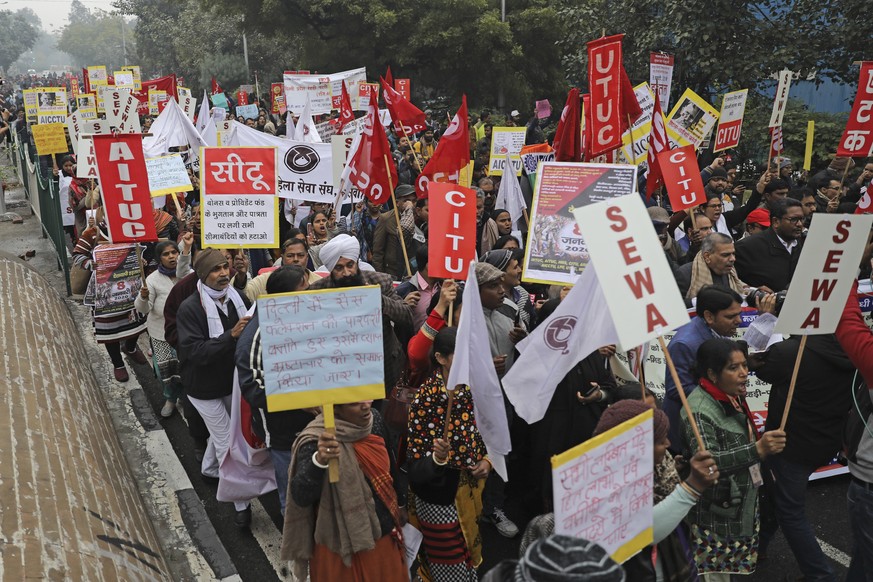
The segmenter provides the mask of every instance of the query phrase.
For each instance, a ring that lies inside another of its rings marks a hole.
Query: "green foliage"
[[[126,64],[124,56],[126,50],[128,55],[132,55],[135,49],[133,40],[131,24],[125,22],[121,15],[108,13],[101,10],[89,11],[79,0],[74,0],[68,20],[68,24],[63,28],[57,44],[58,49],[70,55],[77,66],[105,65],[109,74]]]
[[[39,32],[38,26],[34,26],[32,19],[35,14],[28,9],[13,12],[5,10],[0,12],[0,66],[4,71],[25,52],[32,47]]]
[[[209,86],[213,75],[221,83],[223,88],[229,89],[246,83],[247,79],[247,72],[243,56],[236,54],[228,54],[220,53],[213,55],[207,55],[201,62],[201,69],[199,80],[201,86]]]

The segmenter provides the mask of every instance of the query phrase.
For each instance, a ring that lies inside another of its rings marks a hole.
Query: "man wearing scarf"
[[[178,338],[178,351],[183,385],[192,404],[201,415],[210,433],[207,447],[201,466],[201,473],[207,477],[217,478],[219,465],[229,447],[232,430],[230,416],[236,342],[250,319],[244,316],[248,307],[244,298],[230,284],[230,267],[223,253],[215,249],[206,249],[199,253],[195,262],[195,271],[198,279],[196,292],[183,301],[179,308],[176,319]],[[251,520],[251,509],[248,503],[235,502],[237,513],[235,523],[240,527],[249,527]]]
[[[378,272],[361,270],[358,263],[361,249],[356,238],[340,233],[322,247],[318,256],[330,275],[311,284],[310,290],[314,290],[372,285],[380,285],[382,297],[384,360],[385,386],[389,390],[393,387],[399,377],[404,364],[404,349],[399,338],[407,339],[413,336],[412,309],[396,292],[390,275]]]

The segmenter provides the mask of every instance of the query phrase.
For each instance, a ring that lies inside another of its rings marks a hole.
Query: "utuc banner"
[[[115,243],[157,241],[158,239],[153,218],[152,207],[147,169],[140,135],[121,134],[117,135],[96,135],[92,137],[98,175],[102,189],[103,202],[110,240]]]
[[[588,68],[592,130],[591,155],[595,156],[615,149],[621,146],[621,117],[622,111],[621,100],[622,46],[623,34],[607,36],[588,43]]]
[[[713,151],[716,152],[736,147],[739,143],[745,105],[748,93],[747,89],[726,93],[723,97],[721,109],[718,123]]]
[[[855,101],[844,132],[838,146],[837,155],[850,157],[854,156],[873,155],[873,140],[871,136],[873,132],[873,87],[873,61],[862,62],[859,80],[858,89]]]
[[[667,123],[667,133],[673,143],[680,145],[692,145],[697,149],[712,130],[718,118],[718,112],[706,101],[690,89],[687,89],[668,116]]]

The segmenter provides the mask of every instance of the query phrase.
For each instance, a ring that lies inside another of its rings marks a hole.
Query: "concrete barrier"
[[[48,282],[21,262],[0,255],[0,457],[0,580],[46,579],[51,580],[170,580],[168,567],[116,435],[69,310]]]

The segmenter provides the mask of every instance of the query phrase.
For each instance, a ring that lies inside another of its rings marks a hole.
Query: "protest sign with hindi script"
[[[697,149],[712,130],[718,118],[718,111],[702,98],[695,93],[691,89],[687,89],[668,116],[666,128],[669,138],[674,144],[683,145],[692,145]]]
[[[96,316],[109,316],[125,313],[133,309],[135,299],[142,287],[141,270],[135,244],[103,244],[97,246],[93,251],[95,268],[93,303]],[[151,210],[148,217],[151,221]]]
[[[38,122],[39,89],[24,89],[22,93],[27,122],[32,124]]]
[[[67,94],[65,88],[49,87],[38,88],[37,110],[38,123],[42,124],[65,123],[68,111],[67,104]]]
[[[520,154],[521,148],[524,146],[526,130],[525,128],[506,127],[494,127],[492,130],[492,138],[490,151],[489,170],[489,175],[493,175],[502,176],[504,172],[504,167],[506,163],[505,157],[508,152],[511,156],[512,164],[516,176],[521,175],[522,165]]]
[[[871,111],[873,111],[873,62],[862,62],[861,67],[858,88],[853,106],[845,129],[838,146],[837,155],[849,157],[867,155],[873,155],[873,125]]]
[[[153,218],[152,205],[141,135],[119,134],[117,135],[95,135],[91,138],[94,148],[98,176],[100,181],[106,221],[110,240],[115,243],[130,242],[150,242],[159,240]]]
[[[748,89],[727,93],[723,97],[713,150],[717,152],[736,147],[739,143],[745,106],[748,93]]]
[[[190,180],[181,155],[178,153],[146,159],[146,163],[150,192],[153,197],[180,192],[190,191],[194,188]]]
[[[313,115],[328,113],[334,108],[339,109],[342,90],[342,82],[345,81],[349,91],[352,105],[355,110],[366,110],[360,104],[359,85],[366,82],[366,71],[364,67],[326,75],[314,75],[286,72],[283,76],[286,109],[298,115],[305,109],[307,95],[309,96],[311,111]]]
[[[540,164],[531,212],[531,225],[525,250],[523,277],[525,281],[560,285],[573,284],[589,260],[587,245],[573,215],[573,209],[632,193],[635,187],[637,170],[636,166],[604,164],[586,164],[563,162],[548,162]]]
[[[670,96],[674,66],[674,55],[652,52],[650,55],[650,84],[652,91],[658,94],[660,104],[664,110],[668,110],[669,106]]]
[[[653,541],[653,411],[647,411],[551,459],[554,507],[555,533],[597,542],[618,562],[622,563]]]
[[[382,311],[382,296],[379,286],[363,286],[262,296],[258,297],[258,311],[268,412],[272,412],[385,398]]]
[[[830,334],[836,330],[861,258],[873,220],[873,215],[831,215],[815,213],[782,309],[775,328],[776,332],[786,334]]]
[[[65,123],[51,123],[45,124],[34,125],[31,129],[38,156],[62,153],[67,153],[69,150],[64,129],[65,129]]]
[[[428,273],[430,277],[452,279],[464,279],[471,261],[475,260],[476,252],[476,190],[451,184],[429,182],[428,189],[429,215],[430,219]]]
[[[648,213],[640,196],[634,194],[575,209],[573,213],[588,243],[587,249],[596,266],[601,286],[606,292],[606,299],[622,348],[628,350],[682,325],[689,321],[687,310]]]
[[[246,119],[252,119],[257,120],[259,113],[257,104],[247,104],[245,105],[240,105],[236,107],[236,114],[238,117],[242,117]]]
[[[88,83],[93,91],[97,87],[108,85],[108,74],[105,66],[88,66],[87,69]]]
[[[216,248],[275,248],[280,244],[276,168],[276,147],[207,147],[201,149],[201,246]]]

